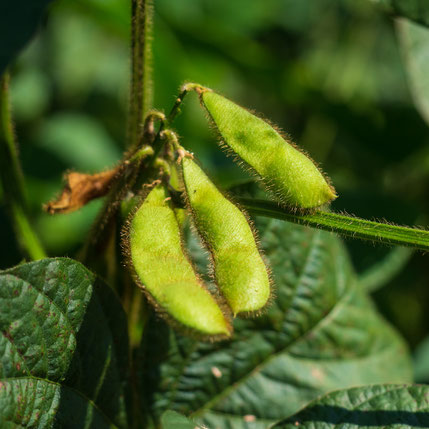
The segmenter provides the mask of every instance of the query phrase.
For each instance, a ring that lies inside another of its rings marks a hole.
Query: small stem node
[[[154,154],[154,150],[151,146],[145,145],[130,157],[128,160],[124,161],[125,164],[136,163],[138,163],[144,159]]]
[[[188,92],[195,91],[199,94],[206,91],[212,91],[211,89],[203,86],[197,83],[187,83],[183,85],[182,85],[181,89],[182,93],[186,93]]]

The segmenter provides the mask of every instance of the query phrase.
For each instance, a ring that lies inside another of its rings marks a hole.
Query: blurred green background
[[[429,129],[417,110],[411,96],[404,59],[399,49],[394,20],[380,12],[371,2],[351,0],[215,0],[156,0],[153,63],[155,107],[165,111],[170,110],[182,82],[193,81],[209,86],[276,123],[319,163],[331,178],[340,196],[332,208],[367,218],[385,219],[398,224],[428,224]],[[53,4],[37,36],[21,54],[12,69],[12,101],[20,152],[35,226],[49,254],[73,256],[83,242],[102,201],[93,202],[77,213],[52,217],[42,212],[41,205],[55,196],[61,188],[63,171],[69,169],[93,173],[113,166],[120,158],[125,146],[125,130],[129,82],[129,6],[127,0],[62,0]],[[423,341],[429,330],[429,267],[427,255],[415,254],[400,274],[373,295],[380,310],[404,335],[413,349]],[[183,145],[195,153],[218,183],[226,187],[249,178],[221,152],[194,95],[190,95],[176,124]],[[0,269],[22,261],[2,201],[0,205]],[[363,272],[385,256],[389,248],[347,240],[356,270]],[[429,371],[420,370],[419,381],[429,381]]]

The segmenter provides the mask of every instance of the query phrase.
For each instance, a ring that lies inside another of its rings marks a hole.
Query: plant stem
[[[0,176],[4,194],[9,206],[10,212],[19,243],[22,249],[27,256],[35,260],[47,257],[29,221],[28,217],[27,202],[24,183],[24,179],[18,157],[10,109],[8,84],[10,79],[6,73],[0,80]]]
[[[131,0],[132,10],[131,49],[131,57],[132,65],[131,72],[130,101],[128,121],[128,142],[129,146],[134,147],[138,144],[142,123],[146,114],[152,106],[153,102],[153,96],[151,72],[152,46],[153,8],[152,0]]]
[[[14,225],[20,245],[26,255],[33,260],[45,259],[47,256],[29,220],[25,209],[20,205],[13,202],[11,204],[11,211],[14,221]]]
[[[6,73],[0,81],[1,89],[0,102],[1,116],[0,126],[1,146],[2,156],[0,157],[2,177],[2,181],[5,194],[14,195],[14,200],[21,205],[25,205],[25,189],[22,171],[19,163],[11,114],[9,95],[9,77]],[[6,176],[6,168],[10,172]]]
[[[275,218],[334,232],[344,236],[361,239],[383,244],[405,246],[426,251],[429,251],[429,231],[415,228],[399,226],[362,219],[346,215],[321,211],[317,211],[307,214],[298,214],[279,207],[275,202],[242,198],[238,200],[241,205],[251,213],[255,215]]]
[[[185,86],[181,92],[178,96],[170,112],[164,121],[162,121],[159,128],[156,136],[153,143],[153,147],[154,153],[152,159],[152,166],[155,161],[157,156],[160,152],[165,144],[166,139],[162,139],[162,133],[167,126],[169,126],[180,112],[180,107],[186,95],[190,90]]]
[[[136,349],[140,344],[142,336],[144,331],[146,320],[148,315],[147,310],[145,307],[145,300],[143,292],[140,288],[134,285],[134,288],[132,300],[131,307],[128,314],[128,328],[130,344],[131,349]]]

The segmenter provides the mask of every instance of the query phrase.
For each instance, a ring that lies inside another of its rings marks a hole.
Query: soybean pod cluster
[[[146,186],[141,202],[131,214],[124,234],[130,267],[137,282],[157,311],[178,328],[204,339],[216,340],[228,338],[233,332],[232,321],[233,317],[257,315],[268,305],[273,294],[270,270],[258,245],[257,233],[247,213],[213,183],[193,156],[182,147],[173,131],[164,127],[161,134],[170,146],[170,158],[159,162],[161,174],[157,180]],[[296,210],[307,211],[326,204],[336,198],[335,189],[311,159],[269,124],[252,113],[209,89],[196,84],[187,84],[181,94],[194,90],[199,94],[200,102],[221,137],[221,146],[227,149],[241,165],[251,171],[279,204]],[[194,267],[184,242],[182,208],[186,209],[186,215],[210,256],[211,270],[217,291],[210,291]]]

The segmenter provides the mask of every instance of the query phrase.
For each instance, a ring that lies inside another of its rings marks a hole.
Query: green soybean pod
[[[327,181],[324,176],[310,158],[296,148],[291,142],[286,140],[269,124],[235,103],[212,91],[204,88],[199,88],[200,98],[217,128],[225,144],[255,172],[266,186],[278,199],[282,203],[292,208],[305,209],[314,208],[325,204],[336,198],[335,190]]]
[[[195,332],[205,335],[224,337],[231,335],[231,328],[214,297],[210,294],[196,274],[183,248],[181,232],[165,186],[160,184],[152,189],[131,219],[128,232],[130,257],[132,265],[138,278],[138,282],[142,284],[152,301],[174,320]]]
[[[184,157],[181,162],[182,168],[182,176],[188,207],[191,213],[196,227],[211,255],[214,269],[214,275],[217,285],[231,308],[234,316],[240,313],[249,313],[257,311],[263,308],[269,300],[271,292],[270,277],[257,245],[254,233],[245,215],[239,208],[223,195],[196,163],[188,157]]]

